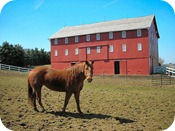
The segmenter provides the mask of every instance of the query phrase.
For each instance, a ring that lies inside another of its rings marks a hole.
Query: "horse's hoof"
[[[46,113],[48,112],[44,109],[40,112],[42,113]]]
[[[65,114],[66,112],[67,111],[62,111],[62,114]]]
[[[66,113],[66,110],[64,109],[62,109],[62,113]]]
[[[85,114],[81,111],[79,111],[80,114]]]
[[[35,113],[36,112],[38,112],[40,111],[36,108],[34,108]]]

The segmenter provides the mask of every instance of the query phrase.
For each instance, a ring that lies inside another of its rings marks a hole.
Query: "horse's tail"
[[[33,101],[33,96],[32,93],[33,95],[33,90],[29,82],[29,79],[28,81],[28,103],[32,105]]]

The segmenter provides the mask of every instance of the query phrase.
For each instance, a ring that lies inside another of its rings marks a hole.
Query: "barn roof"
[[[50,37],[50,39],[59,38],[69,37],[73,36],[77,36],[89,34],[93,34],[107,32],[121,31],[126,30],[143,29],[148,28],[150,27],[153,20],[154,20],[156,29],[157,31],[157,27],[154,14],[149,16],[147,16],[135,18],[130,18],[118,20],[114,20],[110,21],[96,23],[90,24],[88,24],[76,26],[65,27],[56,32],[55,34]],[[159,33],[158,36],[159,38]]]

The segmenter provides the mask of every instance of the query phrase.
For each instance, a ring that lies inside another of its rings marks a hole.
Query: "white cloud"
[[[36,10],[40,8],[44,2],[46,0],[36,0],[36,2],[34,4],[34,9]]]

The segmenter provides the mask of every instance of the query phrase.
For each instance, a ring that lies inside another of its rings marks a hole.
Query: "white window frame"
[[[101,51],[101,47],[99,46],[97,46],[97,53],[100,53]]]
[[[78,48],[75,48],[75,55],[78,55],[79,53],[79,52]]]
[[[68,37],[66,37],[65,40],[65,44],[68,44]]]
[[[90,34],[86,35],[86,41],[90,41],[90,35],[88,35]]]
[[[65,49],[65,56],[68,56],[69,52],[68,49]]]
[[[79,41],[78,36],[75,36],[75,42],[77,43]]]
[[[100,33],[96,34],[96,40],[100,40],[100,34],[98,34]]]
[[[126,44],[122,44],[122,52],[126,52],[127,51],[127,47]]]
[[[109,39],[113,39],[113,32],[109,32]]]
[[[54,44],[57,45],[58,43],[58,39],[56,39],[58,38],[54,39]]]
[[[86,51],[87,49],[87,54],[90,54],[90,47],[87,47]]]
[[[143,36],[142,35],[142,31],[143,30],[139,29],[137,31],[137,37]]]
[[[58,56],[58,50],[54,50],[54,56]]]
[[[122,31],[122,38],[126,38],[126,31]]]
[[[111,45],[109,47],[109,52],[113,52],[114,51],[114,47],[115,46]]]
[[[142,51],[142,43],[138,43],[137,46],[138,51]]]

